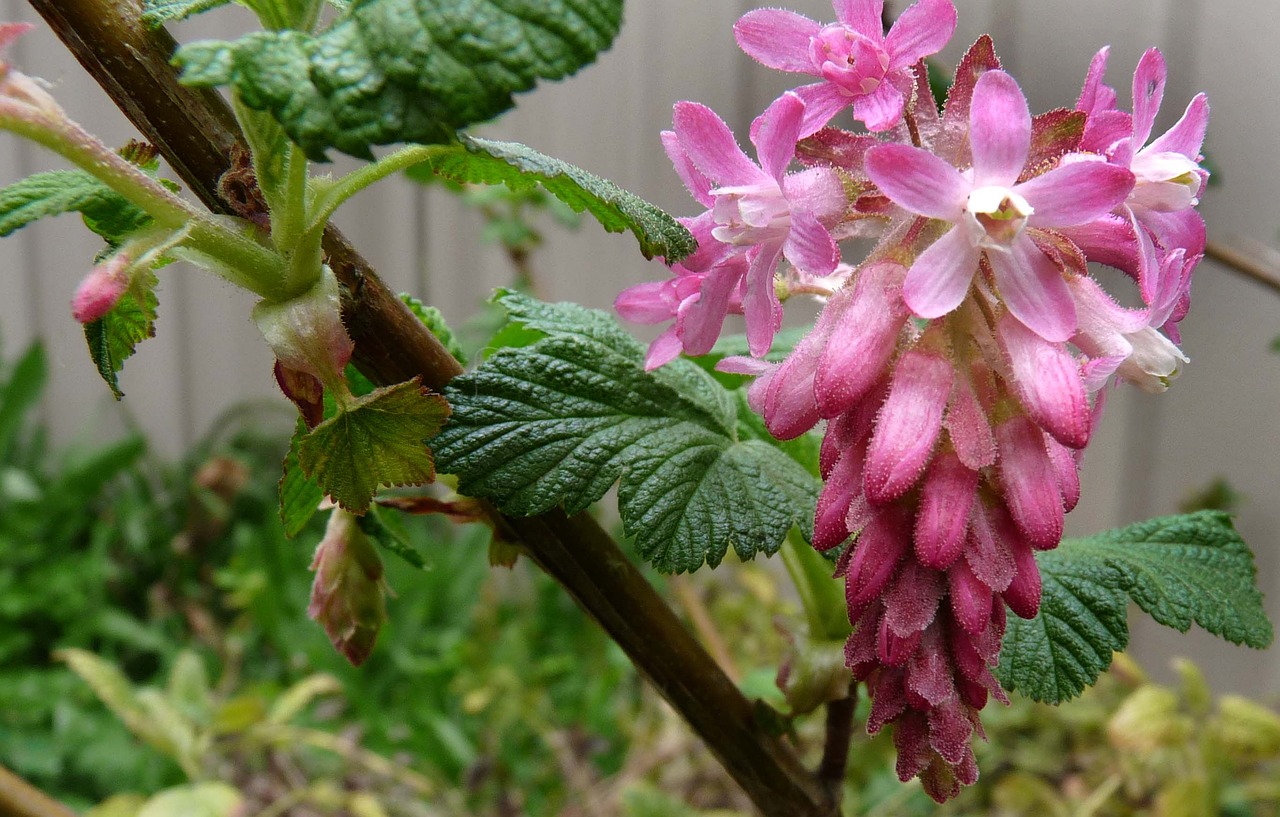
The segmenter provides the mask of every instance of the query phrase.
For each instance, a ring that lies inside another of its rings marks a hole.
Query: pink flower
[[[1062,342],[1075,334],[1076,317],[1070,291],[1057,264],[1038,247],[1030,230],[1083,224],[1098,219],[1123,202],[1134,184],[1129,171],[1098,161],[1068,162],[1019,184],[1030,149],[1031,119],[1025,98],[1013,78],[999,70],[982,74],[974,90],[969,123],[974,167],[962,172],[928,151],[908,145],[892,144],[875,148],[866,155],[866,172],[886,196],[909,212],[952,223],[951,228],[919,256],[908,271],[903,292],[906,303],[919,318],[938,318],[954,310],[965,298],[981,258],[985,256],[992,269],[998,294],[1013,315],[1049,342]]]
[[[1209,174],[1199,164],[1208,121],[1207,97],[1200,93],[1191,101],[1178,122],[1169,131],[1147,144],[1160,108],[1167,77],[1167,67],[1160,50],[1152,48],[1143,55],[1135,71],[1132,88],[1134,109],[1132,116],[1114,109],[1115,95],[1096,91],[1106,68],[1107,49],[1101,50],[1092,62],[1078,108],[1090,114],[1083,147],[1104,154],[1110,163],[1131,170],[1135,177],[1135,185],[1119,212],[1131,222],[1139,247],[1137,279],[1144,301],[1149,305],[1163,287],[1158,278],[1166,254],[1181,248],[1188,259],[1202,255],[1206,243],[1204,222],[1193,209]],[[1179,297],[1185,302],[1189,289],[1184,289]],[[1181,315],[1166,316],[1176,323]]]
[[[688,101],[675,105],[673,134],[664,134],[664,145],[693,196],[710,209],[711,236],[731,252],[746,253],[749,262],[743,299],[749,345],[752,355],[761,356],[768,350],[781,319],[781,306],[774,287],[774,275],[780,256],[812,275],[828,275],[835,270],[840,254],[827,225],[836,222],[848,206],[837,174],[829,168],[815,168],[788,175],[785,171],[793,159],[805,106],[798,96],[788,93],[779,98],[761,115],[751,135],[761,161],[759,166],[748,158],[738,146],[728,126],[707,107]],[[715,263],[716,250],[699,250],[711,253],[706,260]]]
[[[852,105],[855,118],[865,123],[870,131],[885,131],[902,121],[906,96],[913,82],[909,68],[925,57],[941,50],[953,35],[958,20],[951,0],[922,0],[904,11],[885,36],[882,20],[883,0],[834,0],[837,23],[825,26],[793,12],[777,9],[758,9],[743,16],[733,28],[739,45],[749,55],[767,67],[821,77],[823,81],[794,90],[807,105],[799,136],[809,136],[823,127],[839,110]]]
[[[127,291],[132,282],[133,260],[123,250],[112,255],[97,265],[81,282],[72,300],[72,315],[79,323],[89,323],[105,317],[115,306]]]

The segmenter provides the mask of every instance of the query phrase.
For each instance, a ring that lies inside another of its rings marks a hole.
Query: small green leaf
[[[426,305],[416,298],[406,293],[401,293],[399,297],[413,313],[440,342],[451,355],[462,365],[466,366],[466,356],[452,329],[447,324],[443,315],[438,308]]]
[[[621,23],[622,0],[470,0],[464,4],[438,0],[357,0],[329,29],[315,36],[296,31],[256,32],[233,42],[202,41],[183,46],[175,57],[187,84],[202,86],[231,85],[245,105],[271,112],[313,160],[324,161],[329,147],[369,159],[371,146],[399,142],[439,143],[451,141],[457,129],[492,118],[515,104],[511,94],[531,89],[538,80],[562,79],[590,62],[612,43]]]
[[[118,375],[127,359],[135,352],[137,343],[154,336],[158,302],[154,289],[159,280],[153,272],[147,271],[135,275],[132,285],[106,316],[84,325],[84,332],[91,357],[100,375],[109,386],[117,400],[125,396],[119,387]]]
[[[298,455],[303,471],[343,508],[358,515],[366,512],[379,486],[400,486],[423,484],[435,478],[432,456],[424,441],[437,433],[449,413],[449,408],[443,398],[430,392],[416,380],[380,389],[356,399],[350,407],[316,426],[299,444]]]
[[[298,448],[308,432],[304,421],[299,417],[283,466],[283,474],[279,484],[279,515],[287,538],[294,538],[303,530],[314,515],[324,497],[324,491],[319,485],[304,474],[298,460]]]
[[[644,370],[645,347],[628,335],[607,314],[570,304],[546,305],[512,292],[498,296],[514,321],[545,336],[528,346],[497,351],[475,372],[456,379],[447,394],[455,410],[451,421],[434,443],[443,470],[457,474],[463,494],[492,498],[508,513],[530,515],[561,506],[572,514],[598,500],[616,481],[623,526],[643,556],[662,571],[683,572],[720,563],[730,544],[744,560],[759,552],[774,553],[793,524],[806,525],[811,518],[819,483],[800,464],[767,442],[739,437],[738,402],[734,396],[688,361],[676,361],[649,373]]]
[[[1064,541],[1057,550],[1036,554],[1044,586],[1039,616],[1029,621],[1011,617],[998,673],[1001,683],[1034,699],[1056,703],[1081,693],[1110,663],[1112,652],[1124,648],[1128,640],[1126,613],[1129,598],[1160,623],[1186,633],[1193,623],[1233,643],[1262,649],[1271,643],[1274,634],[1262,605],[1252,553],[1235,530],[1227,513],[1203,511],[1192,514],[1159,518],[1084,539]]]
[[[0,237],[7,236],[39,219],[69,212],[79,212],[84,216],[87,225],[114,245],[126,235],[148,225],[151,220],[145,213],[88,173],[81,170],[63,170],[36,174],[25,178],[0,190]]]
[[[229,3],[232,0],[143,0],[143,9],[142,20],[148,27],[157,28],[167,23],[179,21],[188,17]]]
[[[462,135],[456,149],[442,150],[428,162],[409,170],[409,176],[419,178],[435,175],[460,183],[479,184],[504,184],[514,191],[521,192],[542,187],[577,213],[588,212],[609,232],[629,230],[635,235],[646,258],[661,256],[670,262],[678,261],[696,249],[696,242],[687,230],[661,209],[601,178],[573,165],[540,153],[522,144],[488,140]]]

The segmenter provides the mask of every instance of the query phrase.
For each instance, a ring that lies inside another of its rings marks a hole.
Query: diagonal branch
[[[75,817],[75,813],[4,768],[0,765],[0,814],[4,817]]]
[[[805,769],[788,746],[756,724],[753,706],[721,670],[608,535],[589,516],[554,512],[530,518],[509,518],[486,506],[502,534],[522,544],[535,562],[562,585],[626,652],[636,666],[693,728],[765,815],[781,817],[834,817],[837,808],[822,784]],[[219,179],[229,167],[232,148],[244,145],[231,112],[215,92],[181,87],[167,61],[176,44],[164,31],[148,31],[141,22],[137,0],[29,0],[87,70],[191,188],[211,209],[228,210],[217,194]],[[324,235],[325,255],[343,287],[344,320],[355,345],[354,362],[362,372],[380,385],[402,382],[416,376],[437,391],[462,370],[454,359],[405,307],[339,232],[330,227]]]

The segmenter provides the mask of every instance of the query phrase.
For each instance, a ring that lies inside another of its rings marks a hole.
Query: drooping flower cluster
[[[873,698],[869,732],[892,723],[901,778],[920,777],[931,796],[944,801],[978,777],[971,742],[988,697],[1005,698],[991,670],[997,660],[1009,611],[1030,618],[1039,610],[1040,580],[1032,553],[1059,545],[1065,516],[1080,498],[1079,465],[1112,378],[1160,392],[1186,359],[1177,347],[1177,323],[1187,312],[1191,274],[1206,246],[1203,222],[1194,209],[1208,174],[1199,165],[1208,111],[1204,96],[1196,96],[1177,125],[1148,144],[1166,80],[1163,58],[1154,48],[1143,57],[1133,79],[1133,112],[1118,110],[1116,93],[1102,82],[1107,49],[1093,58],[1077,108],[1032,116],[1023,94],[984,36],[963,57],[941,115],[933,104],[923,58],[942,49],[957,24],[951,0],[919,0],[884,34],[881,0],[835,0],[836,23],[825,27],[791,12],[759,9],[744,16],[735,29],[741,48],[767,66],[822,78],[775,101],[750,129],[761,165],[743,155],[725,124],[703,105],[680,102],[664,144],[682,179],[706,212],[686,222],[700,245],[667,282],[638,285],[618,297],[619,313],[646,324],[675,320],[650,349],[648,366],[711,349],[729,313],[742,313],[753,359],[728,359],[721,367],[756,375],[749,397],[776,437],[790,439],[825,422],[814,545],[821,550],[845,547],[837,562],[854,631],[846,646],[847,664]],[[771,346],[781,318],[780,294],[819,294],[826,303],[814,327],[779,365],[759,360]],[[1090,261],[1118,268],[1133,278],[1142,308],[1122,308],[1089,274]],[[838,239],[878,237],[874,250],[856,267],[840,263]],[[853,133],[828,124],[849,107],[870,133]]]

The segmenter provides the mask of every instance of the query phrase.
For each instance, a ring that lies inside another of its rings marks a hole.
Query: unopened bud
[[[132,259],[122,251],[114,254],[99,264],[83,279],[72,300],[72,312],[75,319],[83,325],[103,318],[113,309],[130,286]]]
[[[306,293],[284,302],[261,301],[253,308],[253,318],[280,363],[286,368],[312,375],[327,386],[339,379],[354,350],[354,346],[341,321],[338,284],[331,270],[325,266],[317,283]]]
[[[316,573],[307,614],[324,628],[335,648],[355,666],[362,664],[371,653],[381,627],[386,620],[385,598],[386,588],[383,578],[383,564],[372,543],[360,528],[356,517],[340,509],[333,510],[323,539],[317,549],[310,569]]]

